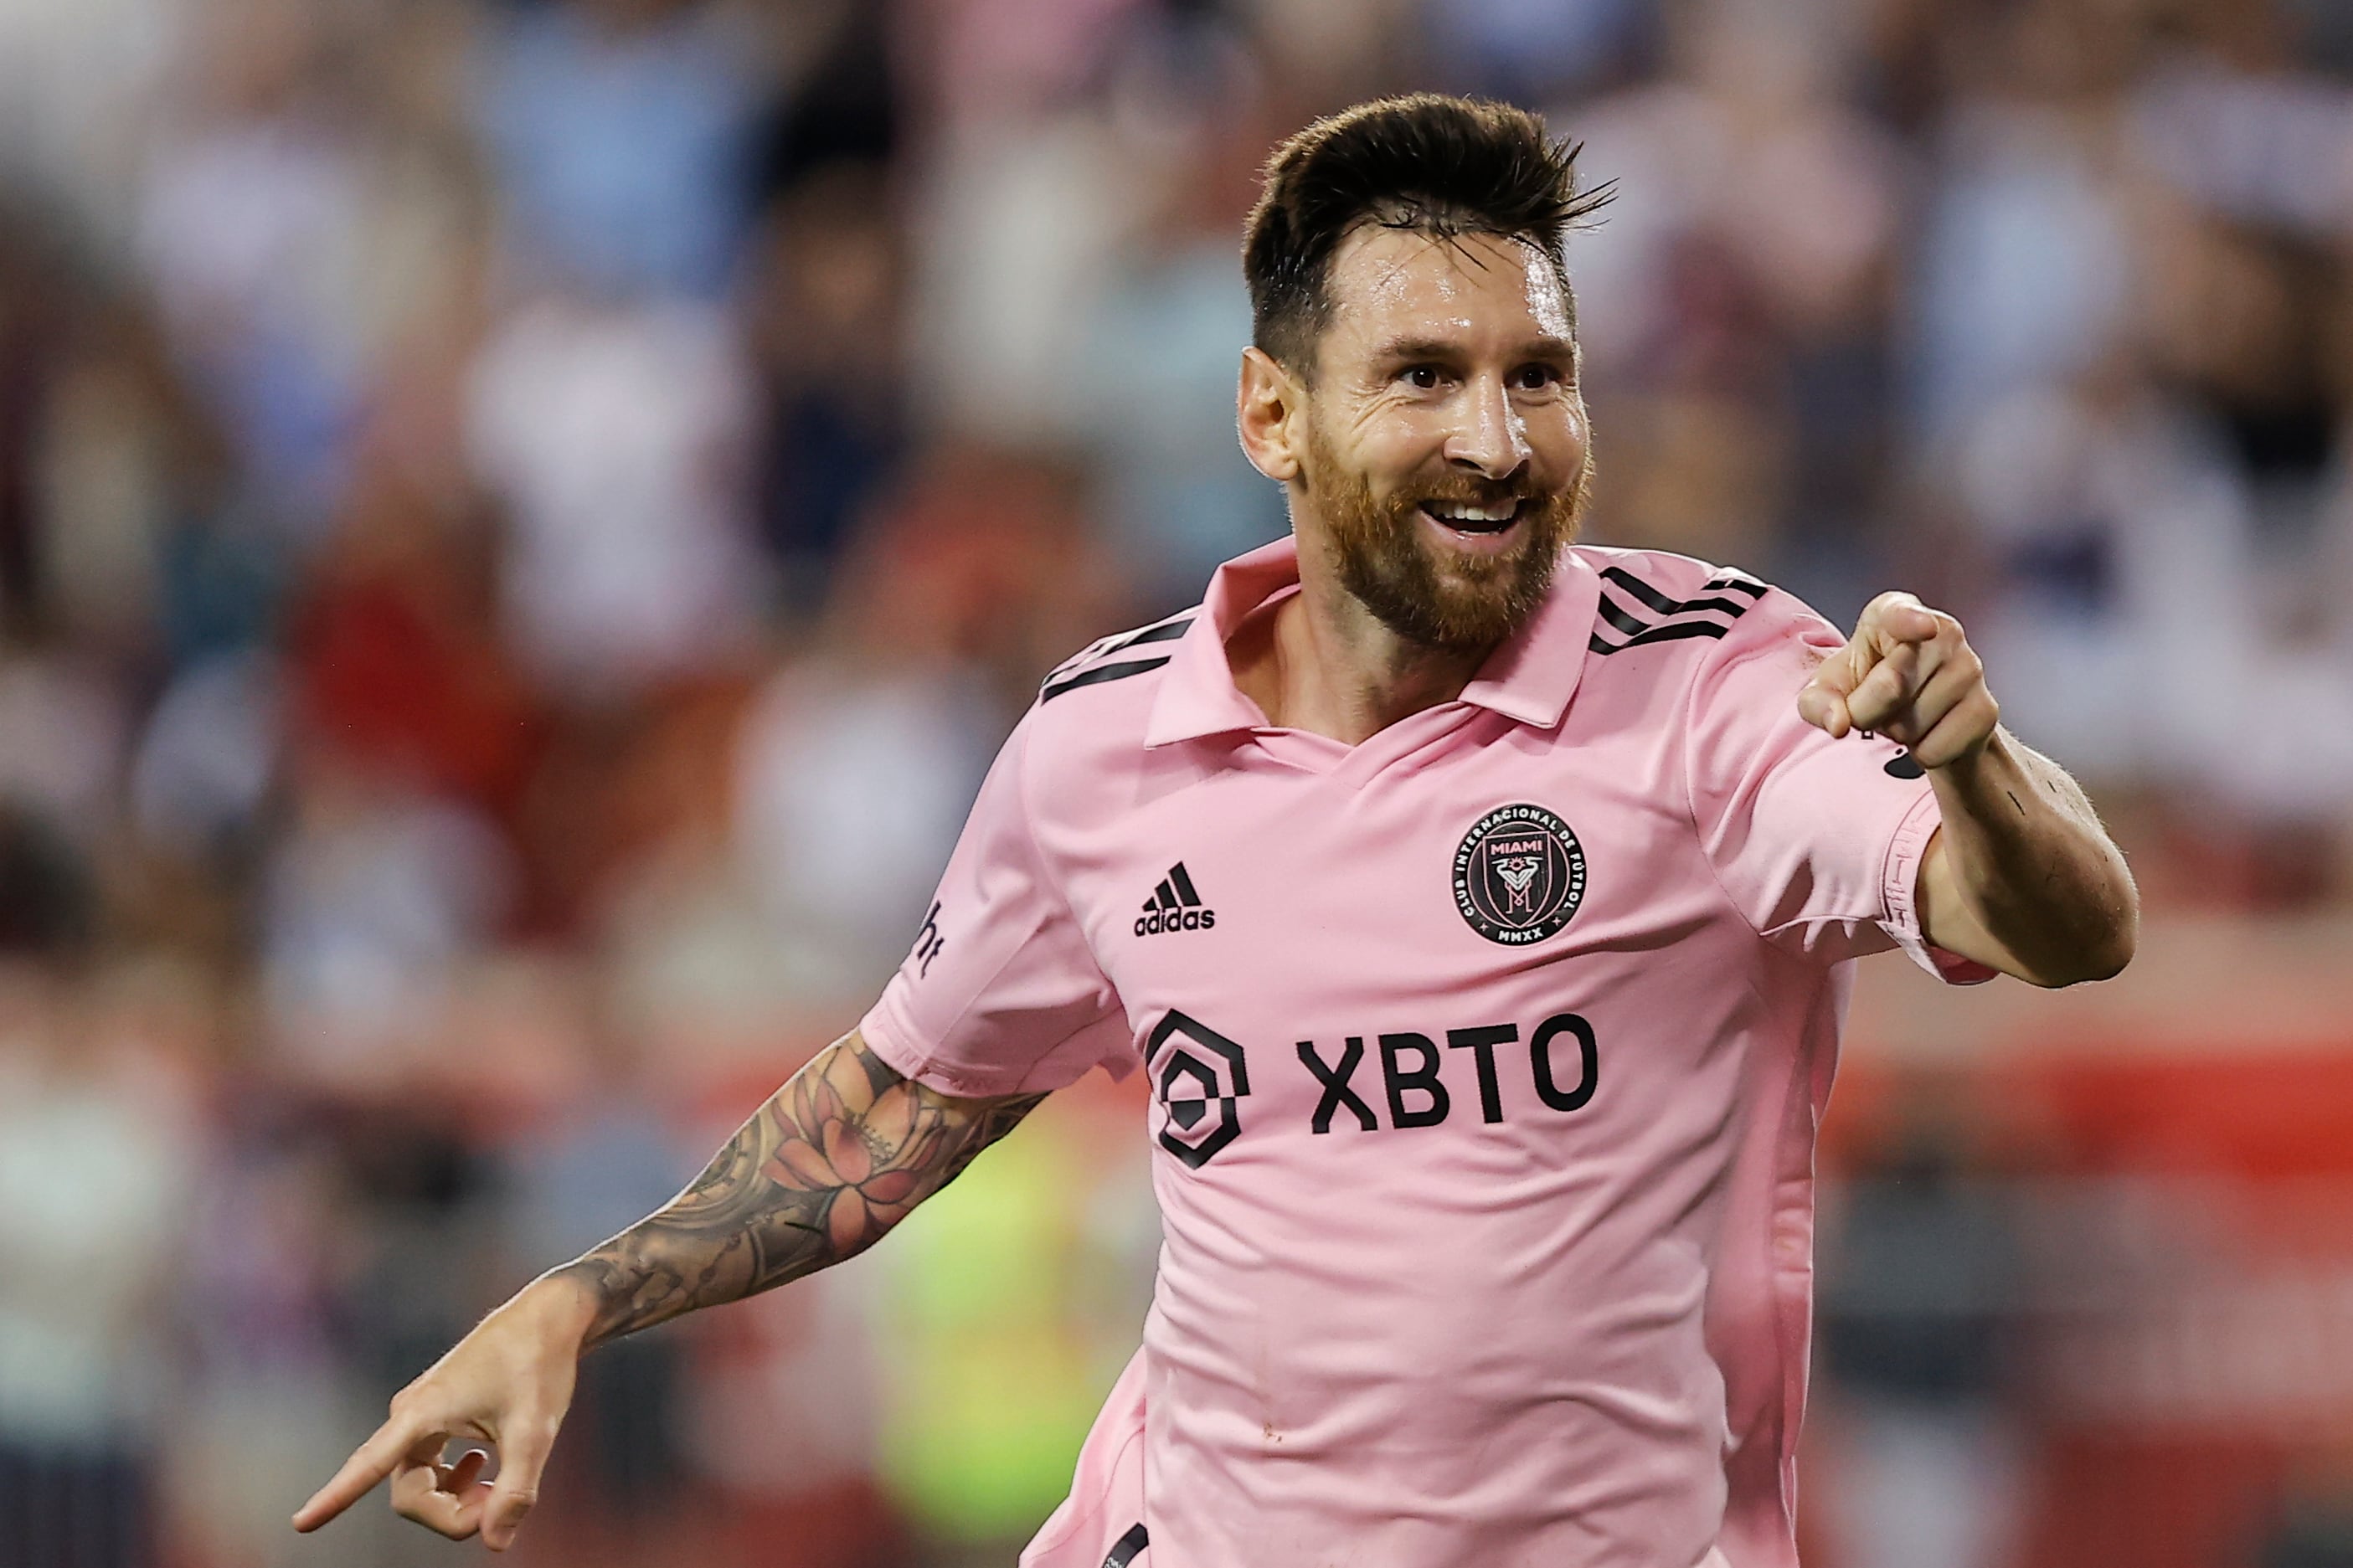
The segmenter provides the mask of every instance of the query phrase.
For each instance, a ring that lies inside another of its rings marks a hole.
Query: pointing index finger
[[[336,1474],[304,1503],[292,1518],[293,1528],[301,1532],[315,1531],[339,1515],[398,1468],[406,1453],[415,1445],[416,1435],[397,1421],[387,1421],[350,1456]]]
[[[1936,636],[1939,625],[1937,616],[1909,593],[1892,591],[1878,596],[1867,606],[1856,628],[1858,639],[1875,633],[1878,639],[1908,645],[1931,640]]]

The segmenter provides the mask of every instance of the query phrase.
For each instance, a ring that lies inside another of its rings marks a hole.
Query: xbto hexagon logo
[[[1198,1169],[1235,1139],[1240,1131],[1237,1100],[1250,1093],[1243,1047],[1179,1011],[1171,1009],[1153,1029],[1145,1041],[1145,1061],[1165,1119],[1158,1138],[1159,1144],[1190,1168]]]

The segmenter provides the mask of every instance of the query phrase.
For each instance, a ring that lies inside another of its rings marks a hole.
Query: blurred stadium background
[[[1236,239],[1265,147],[1318,110],[1404,86],[1482,90],[1549,110],[1620,199],[1575,247],[1601,470],[1592,534],[1741,563],[1847,617],[1879,586],[1909,585],[1969,624],[2016,729],[2084,775],[2133,855],[2150,911],[2140,962],[2119,984],[2045,998],[2010,985],[1947,995],[1891,960],[1867,965],[1827,1154],[1824,1309],[1807,1483],[1810,1561],[1823,1568],[2338,1568],[2353,1562],[2353,6],[2315,0],[4,0],[0,43],[0,1563],[7,1568],[396,1568],[459,1559],[373,1501],[317,1539],[284,1521],[412,1374],[515,1284],[659,1203],[779,1078],[849,1023],[905,947],[982,767],[1044,668],[1093,636],[1191,602],[1213,562],[1280,529],[1280,498],[1237,455],[1229,400],[1247,321]],[[1100,1080],[1064,1095],[878,1252],[823,1279],[596,1355],[519,1563],[565,1566],[997,1564],[1060,1495],[1080,1433],[1137,1331],[1155,1237],[1136,1101]]]

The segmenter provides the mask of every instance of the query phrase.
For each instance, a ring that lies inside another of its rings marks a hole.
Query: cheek
[[[1383,446],[1414,438],[1415,434],[1434,424],[1433,410],[1425,401],[1417,401],[1385,390],[1351,404],[1344,424],[1351,440],[1361,447]]]
[[[1388,405],[1368,408],[1351,428],[1348,458],[1377,489],[1394,486],[1436,467],[1442,468],[1446,427],[1442,420],[1430,410],[1409,405]]]
[[[1543,470],[1562,480],[1572,478],[1583,467],[1588,445],[1588,431],[1582,405],[1567,405],[1529,416],[1525,425],[1527,440]]]

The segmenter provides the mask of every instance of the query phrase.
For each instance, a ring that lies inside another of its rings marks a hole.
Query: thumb
[[[1821,671],[1798,694],[1798,710],[1802,720],[1836,738],[1843,737],[1852,727],[1845,693],[1836,683],[1825,679]]]
[[[511,1546],[523,1521],[537,1500],[542,1473],[562,1420],[560,1415],[528,1415],[518,1420],[512,1430],[502,1435],[500,1470],[484,1510],[481,1537],[491,1550],[503,1551]]]
[[[1798,710],[1801,719],[1836,738],[1843,738],[1853,727],[1848,700],[1876,661],[1873,650],[1861,627],[1853,637],[1820,662],[1798,697]]]

